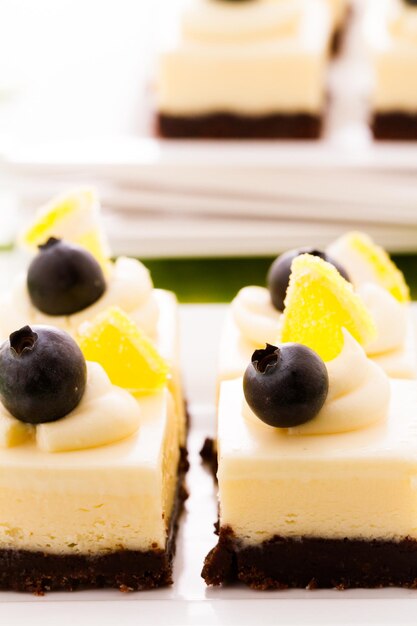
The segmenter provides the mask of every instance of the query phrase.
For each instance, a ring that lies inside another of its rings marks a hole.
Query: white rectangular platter
[[[393,589],[338,591],[305,591],[255,592],[242,587],[219,589],[207,589],[200,575],[204,557],[215,543],[213,528],[217,515],[214,483],[211,476],[201,465],[198,452],[205,436],[214,431],[214,410],[216,354],[219,332],[226,308],[222,305],[186,305],[181,307],[181,317],[183,337],[183,363],[192,417],[190,441],[191,470],[188,476],[189,496],[179,532],[175,570],[175,583],[171,589],[126,594],[107,590],[66,593],[51,593],[41,597],[12,593],[0,593],[0,624],[7,626],[33,625],[54,626],[97,624],[104,626],[119,624],[125,626],[148,624],[153,626],[230,625],[243,626],[256,624],[301,626],[307,624],[347,626],[359,625],[406,626],[416,623],[417,591]],[[196,344],[200,358],[196,361]]]

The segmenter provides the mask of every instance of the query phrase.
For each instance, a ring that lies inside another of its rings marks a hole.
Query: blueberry
[[[291,272],[291,266],[293,259],[300,255],[307,253],[320,258],[332,264],[346,280],[350,281],[348,274],[343,267],[324,252],[313,248],[302,248],[288,251],[278,257],[272,264],[268,272],[267,279],[268,286],[271,296],[272,303],[277,310],[283,311],[285,298]]]
[[[63,417],[76,407],[84,394],[86,383],[86,364],[83,354],[74,340],[65,332],[50,326],[26,326],[10,334],[9,340],[4,341],[0,348],[0,397],[3,404],[12,415],[23,422],[35,424],[55,421]]]
[[[329,384],[327,369],[323,361],[314,351],[303,345],[294,343],[287,343],[280,348],[267,344],[265,349],[256,350],[253,354],[251,362],[244,373],[243,388],[246,401],[257,417],[267,424],[274,427],[286,428],[298,426],[312,420],[320,411],[327,397]]]
[[[103,294],[106,288],[105,279],[101,267],[94,257],[86,250],[79,246],[69,244],[55,238],[50,238],[47,242],[39,247],[39,252],[30,265],[27,276],[27,286],[31,301],[38,310],[51,316],[70,315],[86,308],[98,300]]]

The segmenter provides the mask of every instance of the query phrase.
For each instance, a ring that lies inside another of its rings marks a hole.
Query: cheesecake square
[[[157,67],[156,94],[157,130],[161,136],[169,138],[273,138],[310,139],[319,137],[322,130],[326,98],[326,73],[330,46],[332,23],[329,7],[326,3],[314,0],[290,2],[260,0],[256,2],[231,3],[220,0],[197,0],[183,11],[176,41],[159,54]]]
[[[155,392],[135,396],[112,384],[99,363],[88,363],[88,383],[83,399],[75,410],[57,422],[32,426],[14,419],[0,402],[0,588],[41,594],[47,591],[87,588],[115,587],[123,591],[151,589],[171,584],[176,535],[180,515],[186,498],[185,477],[188,467],[186,443],[187,435],[187,417],[182,393],[178,349],[178,306],[174,294],[161,290],[154,290],[160,309],[156,334],[156,344],[170,371],[167,383]]]
[[[417,94],[415,77],[417,73],[417,7],[411,2],[404,0],[371,0],[368,5],[365,20],[365,37],[370,53],[373,78],[373,84],[371,96],[371,128],[375,139],[408,141],[417,139]]]
[[[115,587],[123,591],[149,589],[172,584],[172,567],[178,518],[185,497],[184,482],[186,459],[181,452],[174,404],[169,392],[165,390],[139,402],[141,427],[132,436],[112,444],[84,450],[52,452],[41,450],[34,441],[0,450],[0,589],[41,593],[48,591],[87,588]]]
[[[136,259],[121,256],[113,263],[100,218],[100,202],[94,189],[83,188],[67,191],[41,207],[19,237],[19,243],[33,254],[27,270],[15,278],[10,289],[0,295],[0,588],[41,594],[45,591],[113,587],[123,591],[149,589],[171,585],[177,526],[186,495],[188,418],[183,395],[180,367],[178,303],[174,293],[154,288],[148,269]]]
[[[240,375],[234,361],[243,362],[248,346],[235,341],[231,348],[231,361],[221,360],[216,444],[219,510],[218,543],[206,557],[202,575],[208,585],[219,585],[239,581],[255,589],[314,588],[367,588],[388,586],[415,587],[417,583],[417,548],[415,478],[417,466],[417,388],[415,380],[390,378],[378,362],[368,355],[365,347],[378,340],[378,323],[347,277],[345,267],[336,264],[335,259],[315,251],[286,253],[275,262],[269,277],[270,294],[256,300],[239,318],[249,336],[258,343]],[[273,318],[258,324],[265,302],[271,307],[270,296],[275,303],[286,302],[280,317],[279,342]],[[403,278],[380,252],[371,248],[392,272],[393,284],[406,296],[407,289]]]
[[[417,500],[416,496],[417,442],[416,430],[417,388],[412,381],[392,380],[388,419],[362,430],[335,434],[293,436],[267,425],[243,409],[242,379],[221,383],[218,417],[218,441],[219,533],[218,544],[206,558],[203,575],[207,583],[215,585],[240,581],[256,589],[401,586],[413,588],[417,586]]]

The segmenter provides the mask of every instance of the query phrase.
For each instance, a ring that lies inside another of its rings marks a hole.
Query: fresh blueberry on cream
[[[68,414],[78,405],[84,394],[86,383],[86,364],[83,354],[74,340],[65,332],[49,326],[26,326],[11,334],[8,340],[4,341],[0,348],[0,397],[4,406],[14,417],[23,422],[36,424],[56,421]]]
[[[98,300],[105,293],[106,285],[102,269],[91,253],[79,246],[51,237],[47,242],[39,247],[39,252],[30,265],[27,277],[27,287],[32,304],[40,311],[52,316],[70,315],[86,308]]]
[[[301,254],[309,254],[318,257],[331,264],[336,268],[343,278],[350,282],[349,276],[343,266],[331,258],[325,252],[311,248],[302,248],[288,251],[279,256],[272,264],[269,270],[267,278],[268,287],[271,295],[271,299],[275,308],[280,311],[284,311],[284,303],[290,277],[292,261]]]
[[[246,401],[256,416],[270,426],[282,428],[289,428],[301,425],[313,419],[319,412],[323,406],[327,396],[329,387],[327,368],[321,358],[312,350],[302,344],[288,343],[280,348],[267,344],[265,349],[256,350],[253,354],[251,362],[245,372],[243,382],[243,389]]]

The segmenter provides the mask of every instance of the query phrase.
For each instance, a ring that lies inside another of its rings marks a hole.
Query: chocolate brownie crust
[[[374,113],[371,123],[371,126],[374,138],[378,140],[401,141],[417,141],[417,113],[393,112],[388,113]]]
[[[211,438],[207,437],[204,441],[203,445],[200,451],[200,456],[204,465],[208,468],[213,475],[213,477],[217,480],[218,461],[217,454],[217,444],[215,440]]]
[[[323,121],[321,116],[304,113],[296,114],[273,114],[262,116],[248,116],[225,113],[219,113],[196,116],[177,116],[159,113],[156,118],[157,132],[162,137],[179,139],[183,138],[232,139],[318,139],[322,132]]]
[[[352,6],[349,6],[343,19],[340,25],[334,32],[331,41],[330,50],[333,57],[339,56],[343,50],[346,41],[349,28],[352,20],[353,14],[353,10]]]
[[[171,517],[166,550],[155,549],[144,551],[121,550],[105,554],[96,555],[74,554],[52,554],[39,551],[19,550],[0,550],[0,590],[27,591],[41,596],[47,591],[72,591],[80,589],[112,587],[125,591],[147,590],[172,585],[173,559],[180,515],[188,496],[185,486],[185,475],[188,469],[187,449],[182,448],[178,469],[177,487],[173,511]]]
[[[151,589],[172,584],[172,544],[170,549],[166,551],[153,550],[146,552],[122,550],[105,555],[62,555],[22,550],[0,550],[0,589],[5,590],[22,591],[42,595],[47,591],[55,591],[59,590],[72,591],[76,589],[114,587],[123,591]]]
[[[398,542],[373,540],[303,538],[293,539],[277,536],[256,546],[241,546],[230,527],[220,528],[218,544],[206,557],[202,575],[207,585],[218,585],[240,581],[256,590],[298,588],[372,588],[392,586],[411,588],[417,588],[417,541],[407,537]]]

